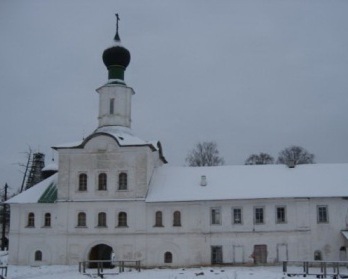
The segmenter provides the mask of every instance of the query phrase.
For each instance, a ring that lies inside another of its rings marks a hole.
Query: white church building
[[[75,264],[85,260],[109,260],[113,253],[117,260],[140,260],[142,266],[185,266],[219,264],[276,263],[285,260],[325,260],[334,261],[347,259],[348,233],[348,164],[311,164],[292,167],[279,165],[196,167],[167,167],[160,142],[148,142],[137,137],[131,129],[131,100],[135,91],[124,82],[124,73],[130,61],[130,52],[121,45],[117,30],[114,45],[103,52],[103,60],[108,70],[108,82],[97,90],[99,97],[99,124],[96,130],[82,141],[53,147],[59,155],[57,173],[9,200],[11,212],[9,242],[9,263],[17,265]]]

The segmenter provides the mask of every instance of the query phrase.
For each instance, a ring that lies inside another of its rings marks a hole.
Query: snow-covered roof
[[[158,141],[146,141],[139,138],[135,136],[133,132],[130,128],[119,126],[104,126],[97,129],[88,137],[84,140],[71,143],[59,145],[52,147],[56,149],[63,148],[75,148],[79,147],[85,143],[91,138],[101,134],[105,134],[110,136],[114,138],[120,146],[142,146],[147,145],[151,147],[152,149],[157,150],[159,149],[158,145]]]
[[[56,188],[58,177],[58,173],[57,173],[53,175],[21,193],[6,201],[7,204],[27,203],[31,203],[46,202],[39,199],[46,198],[49,189],[52,188]]]
[[[232,199],[286,198],[301,197],[335,197],[348,196],[348,164],[308,164],[306,165],[298,165],[294,168],[290,168],[285,165],[226,166],[212,167],[173,167],[165,166],[157,168],[154,173],[146,200],[148,202],[189,201],[223,200]],[[201,182],[202,176],[206,176],[207,186],[201,186]]]
[[[58,171],[58,166],[55,162],[51,162],[51,163],[45,166],[42,170],[43,171]]]
[[[139,138],[134,135],[132,130],[129,128],[121,126],[104,126],[97,129],[89,136],[84,140],[66,144],[62,144],[52,147],[53,149],[76,148],[81,148],[91,139],[97,136],[102,135],[107,135],[112,137],[116,141],[118,145],[122,147],[133,146],[147,146],[153,150],[151,151],[159,151],[161,160],[165,163],[167,163],[162,151],[161,144],[159,141],[146,141]]]

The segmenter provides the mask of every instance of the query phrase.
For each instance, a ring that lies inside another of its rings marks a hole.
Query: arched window
[[[42,261],[42,252],[40,250],[36,250],[38,251],[35,251],[35,255],[34,258],[35,256],[35,261]]]
[[[322,259],[321,251],[318,250],[314,252],[314,260],[316,260],[321,261]]]
[[[82,212],[80,212],[79,214],[78,212],[77,225],[79,227],[86,227],[86,213]]]
[[[165,252],[164,257],[164,263],[172,263],[173,257],[172,258],[172,253],[170,252]]]
[[[87,174],[83,173],[82,172],[79,176],[79,186],[78,190],[81,191],[87,191]]]
[[[123,172],[119,174],[119,188],[117,189],[122,190],[127,190],[127,174]]]
[[[181,215],[180,211],[175,211],[173,214],[173,226],[181,226]]]
[[[106,214],[105,212],[102,212],[98,213],[98,227],[105,227],[107,226],[106,221]]]
[[[157,211],[155,214],[155,227],[163,227],[162,218],[162,213],[161,211]]]
[[[123,212],[120,212],[118,215],[118,227],[127,227],[127,213]]]
[[[51,225],[51,214],[49,213],[45,213],[44,224],[45,227],[50,227]]]
[[[107,177],[106,173],[100,173],[98,177],[98,190],[107,190]]]
[[[35,217],[34,213],[30,212],[28,215],[28,220],[27,227],[35,227]]]

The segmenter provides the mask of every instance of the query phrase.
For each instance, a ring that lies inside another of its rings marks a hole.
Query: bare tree
[[[261,153],[259,154],[253,154],[248,157],[245,162],[245,165],[258,165],[273,164],[274,162],[274,158],[270,155],[266,153]]]
[[[190,166],[214,166],[223,165],[225,160],[221,157],[220,157],[216,142],[203,142],[201,143],[197,143],[193,149],[189,152],[185,160],[188,164]]]
[[[314,160],[314,154],[309,153],[307,150],[302,147],[298,146],[291,146],[287,148],[286,148],[280,152],[277,161],[278,164],[287,164],[287,165],[291,164],[295,165],[304,164],[311,164],[315,163]]]

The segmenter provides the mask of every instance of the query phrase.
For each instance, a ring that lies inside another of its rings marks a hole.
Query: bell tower
[[[99,123],[98,127],[109,126],[120,126],[130,128],[131,126],[131,98],[134,93],[133,89],[127,86],[124,80],[124,74],[127,67],[129,65],[131,56],[129,50],[122,46],[118,28],[120,18],[116,13],[116,33],[114,38],[114,42],[112,46],[104,50],[102,58],[105,65],[108,71],[108,82],[96,90],[99,94],[99,113],[98,117]]]

